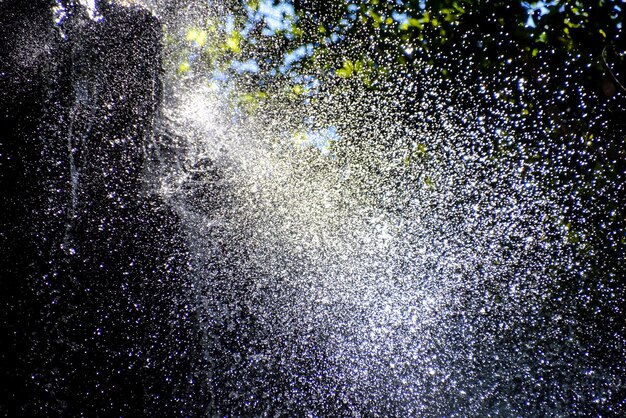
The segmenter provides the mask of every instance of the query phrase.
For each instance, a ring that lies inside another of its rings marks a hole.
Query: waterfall
[[[236,87],[218,84],[210,73],[166,79],[168,95],[163,115],[166,138],[175,138],[176,164],[164,167],[160,192],[181,217],[192,262],[197,309],[204,335],[207,363],[206,372],[212,396],[211,412],[229,415],[260,415],[299,410],[305,415],[358,415],[366,411],[383,416],[426,416],[464,411],[483,411],[480,401],[498,380],[496,372],[514,379],[539,360],[516,354],[530,328],[528,321],[541,307],[557,280],[550,273],[563,256],[546,219],[557,217],[558,205],[524,176],[515,156],[495,165],[473,144],[488,132],[500,131],[500,126],[467,126],[465,108],[442,107],[440,94],[428,94],[421,98],[423,108],[441,108],[438,124],[406,123],[393,104],[416,93],[414,84],[386,92],[331,90],[307,110],[284,104],[263,103],[253,114],[245,114],[232,100]],[[417,143],[428,145],[429,162],[407,166],[404,157]],[[332,136],[344,157],[317,145],[323,135]],[[349,144],[368,134],[372,147],[363,150]],[[536,332],[557,333],[558,324],[543,321]],[[435,88],[437,78],[424,76],[419,89]]]
[[[314,15],[296,12],[316,2],[182,2],[174,0],[6,2],[0,5],[0,125],[10,127],[0,142],[1,203],[6,216],[0,225],[0,258],[7,347],[2,353],[2,378],[13,383],[0,393],[0,411],[13,416],[119,415],[124,416],[451,416],[611,416],[623,410],[623,367],[615,361],[624,353],[621,265],[619,172],[611,182],[602,158],[612,158],[611,135],[621,132],[610,104],[582,109],[609,132],[599,140],[558,107],[560,98],[545,98],[526,72],[503,66],[502,80],[486,80],[471,62],[463,75],[453,79],[432,60],[415,58],[417,45],[399,45],[404,63],[390,66],[382,43],[329,33],[324,47],[308,39],[295,49],[285,47],[297,37],[296,23]],[[384,22],[405,31],[426,24],[398,11],[383,19],[372,9],[359,22],[374,22],[377,37]],[[519,120],[514,95],[539,98]],[[351,4],[340,24],[345,25],[361,6]]]

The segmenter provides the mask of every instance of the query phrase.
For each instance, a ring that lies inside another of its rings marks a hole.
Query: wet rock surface
[[[0,6],[0,165],[2,221],[0,229],[0,262],[2,318],[2,382],[0,411],[9,416],[76,416],[80,415],[173,416],[201,411],[202,385],[193,384],[200,343],[192,326],[194,313],[181,296],[188,292],[187,257],[177,232],[178,219],[150,189],[149,165],[153,155],[154,125],[160,95],[160,23],[145,11],[115,7],[104,9],[98,19],[90,19],[82,7],[67,7],[61,23],[55,24],[51,1],[5,1]]]

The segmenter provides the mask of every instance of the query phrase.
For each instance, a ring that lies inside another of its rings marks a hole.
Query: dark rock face
[[[60,24],[55,24],[51,1],[6,0],[0,3],[0,284],[0,303],[2,315],[0,412],[10,416],[69,416],[86,415],[163,416],[198,415],[203,409],[205,394],[195,370],[200,370],[200,341],[189,299],[188,262],[175,215],[151,192],[147,181],[159,100],[160,24],[146,12],[111,6],[102,9],[100,18],[92,21],[80,7],[68,6]]]

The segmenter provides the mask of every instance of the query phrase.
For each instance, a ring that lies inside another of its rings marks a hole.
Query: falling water
[[[397,74],[412,81],[375,92],[337,86],[304,109],[290,104],[265,102],[250,116],[229,101],[233,86],[223,87],[208,75],[168,79],[171,95],[164,110],[164,129],[175,139],[177,165],[165,164],[160,181],[161,191],[183,220],[194,270],[195,297],[205,335],[207,371],[213,399],[212,413],[270,415],[300,411],[304,415],[445,416],[538,415],[567,415],[576,410],[574,397],[593,396],[582,387],[589,372],[610,380],[611,370],[584,361],[584,347],[571,344],[576,336],[559,307],[549,308],[562,283],[556,271],[575,269],[566,251],[567,231],[559,222],[562,217],[558,199],[526,173],[524,149],[509,146],[510,154],[494,161],[490,141],[511,145],[517,142],[510,121],[485,122],[480,106],[471,113],[445,98],[463,83],[450,84],[448,93],[439,89],[437,78],[425,63],[420,78]],[[396,111],[396,103],[417,98],[422,90],[420,108],[438,111],[437,122],[418,114],[411,123]],[[529,398],[542,400],[529,408]],[[539,127],[532,135],[544,135]]]
[[[421,64],[419,75],[398,68],[398,83],[375,90],[325,80],[323,93],[313,86],[309,102],[265,100],[251,113],[237,100],[237,85],[205,71],[177,72],[177,60],[166,53],[162,108],[156,120],[157,132],[150,150],[157,156],[145,170],[146,185],[180,221],[177,231],[189,260],[184,275],[191,289],[173,305],[189,307],[189,321],[202,337],[194,384],[208,388],[201,402],[207,416],[567,416],[585,414],[588,405],[616,405],[623,394],[622,366],[598,362],[589,354],[595,343],[581,340],[581,321],[564,290],[574,278],[592,274],[572,253],[571,233],[563,221],[563,192],[545,187],[543,168],[529,164],[530,142],[515,136],[514,119],[485,119],[486,110],[477,103],[470,111],[453,98],[472,94],[462,81],[448,81],[444,90],[441,77],[428,63]],[[197,23],[196,8],[177,10],[151,3],[153,13],[167,21],[169,33],[180,33]],[[72,208],[76,207],[79,179],[73,158],[71,162]],[[415,101],[424,112],[408,118],[397,103]],[[606,291],[607,308],[619,302],[616,289]],[[227,12],[214,5],[210,19],[224,19]],[[542,139],[547,128],[540,125],[526,135]],[[617,337],[611,352],[624,352]],[[98,19],[94,4],[90,4],[90,18]]]

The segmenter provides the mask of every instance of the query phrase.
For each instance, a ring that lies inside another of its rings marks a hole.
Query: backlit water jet
[[[141,5],[150,9],[114,5],[101,9],[56,2],[54,23],[39,22],[31,31],[47,37],[3,37],[10,63],[2,67],[5,116],[15,129],[4,147],[11,161],[21,156],[28,164],[9,163],[3,181],[13,174],[43,197],[33,202],[19,189],[4,199],[11,214],[2,243],[7,276],[25,279],[7,305],[15,314],[11,345],[29,353],[12,374],[28,393],[7,392],[7,412],[36,415],[93,413],[198,416],[618,416],[624,407],[623,324],[622,255],[617,246],[601,255],[583,251],[593,229],[575,231],[565,217],[571,197],[565,188],[546,187],[550,178],[569,169],[568,150],[553,149],[548,128],[540,123],[521,134],[502,102],[491,108],[462,80],[446,80],[428,61],[352,84],[322,71],[292,87],[290,78],[277,78],[271,94],[250,95],[228,75],[216,54],[209,69],[193,64],[212,47],[236,55],[240,40],[232,35],[235,20],[226,6],[197,4],[185,8],[168,2]],[[39,79],[31,99],[40,125],[30,130],[28,109],[11,103]],[[281,28],[290,8],[274,9],[263,1],[267,26]],[[27,230],[24,248],[29,260],[15,261],[19,247],[11,243]],[[24,59],[37,53],[47,56],[43,67]],[[553,155],[553,167],[542,167],[541,153]],[[338,74],[363,71],[346,62]],[[239,62],[234,71],[264,71]],[[16,5],[13,20],[25,19]],[[595,256],[608,260],[604,272]],[[603,311],[610,324],[599,323]],[[34,336],[19,336],[24,328]]]

